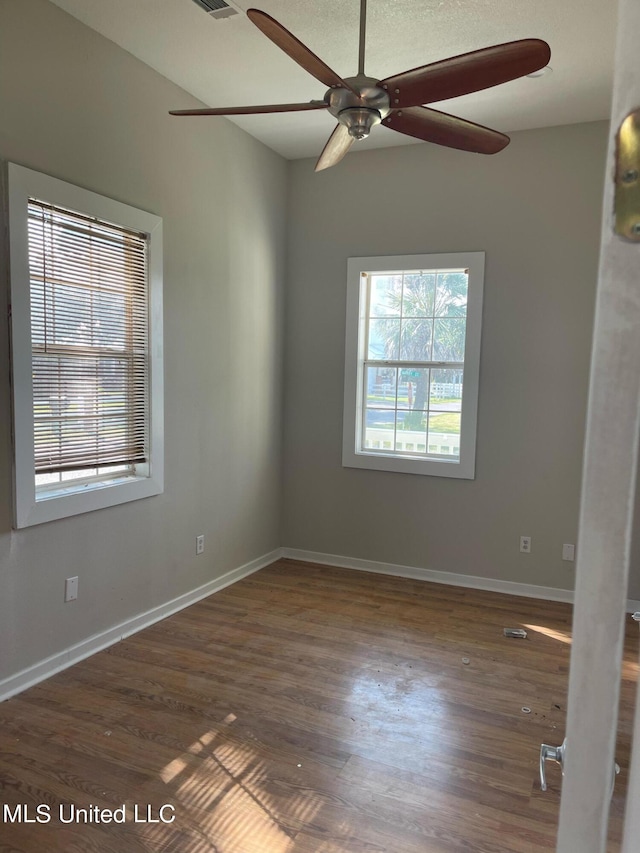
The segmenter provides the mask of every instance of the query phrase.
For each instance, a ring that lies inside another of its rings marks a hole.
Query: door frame
[[[557,853],[605,853],[616,735],[637,472],[640,411],[640,243],[614,234],[614,201],[617,137],[620,126],[629,113],[640,106],[640,63],[637,52],[637,34],[640,30],[640,3],[636,0],[620,0],[612,116],[607,158],[600,260],[592,356],[576,569],[576,583],[567,721],[567,740],[557,848]],[[635,713],[636,742],[630,770],[629,796],[640,798],[639,713]],[[627,814],[623,853],[631,853],[631,835],[639,831],[637,814]]]

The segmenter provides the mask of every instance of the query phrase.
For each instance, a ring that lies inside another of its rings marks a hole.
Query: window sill
[[[71,481],[53,486],[45,487],[36,487],[35,499],[37,503],[45,500],[54,499],[73,494],[80,494],[85,495],[96,490],[106,488],[118,486],[136,480],[146,479],[147,478],[138,477],[134,474],[128,474],[117,477],[106,478],[101,480],[83,481]]]
[[[343,449],[342,467],[345,467],[412,474],[464,479],[474,479],[475,475],[474,465],[460,460],[454,460],[412,457],[400,457],[389,454],[358,452]]]
[[[142,477],[130,476],[125,478],[78,485],[68,488],[49,489],[45,492],[32,493],[31,499],[18,504],[16,508],[16,527],[19,529],[108,507],[163,493],[163,482],[161,477]]]

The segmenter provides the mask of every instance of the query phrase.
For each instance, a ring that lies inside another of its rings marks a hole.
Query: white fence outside
[[[427,445],[425,432],[419,431],[403,430],[396,432],[396,448],[393,447],[394,439],[393,430],[381,428],[377,429],[368,427],[366,431],[366,440],[365,447],[374,450],[425,453],[459,457],[460,434],[429,432]]]

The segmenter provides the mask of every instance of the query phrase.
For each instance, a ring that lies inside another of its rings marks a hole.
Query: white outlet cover
[[[520,552],[525,553],[531,553],[531,536],[520,536]]]
[[[65,579],[65,602],[77,600],[78,596],[78,576],[73,577]]]

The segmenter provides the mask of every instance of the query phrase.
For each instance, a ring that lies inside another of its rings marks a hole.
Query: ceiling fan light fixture
[[[548,65],[526,75],[526,77],[531,78],[539,78],[551,73],[553,69]]]
[[[342,110],[338,115],[339,122],[347,127],[350,136],[358,140],[365,138],[368,136],[372,128],[381,121],[381,116],[378,110],[365,107],[352,107]]]

